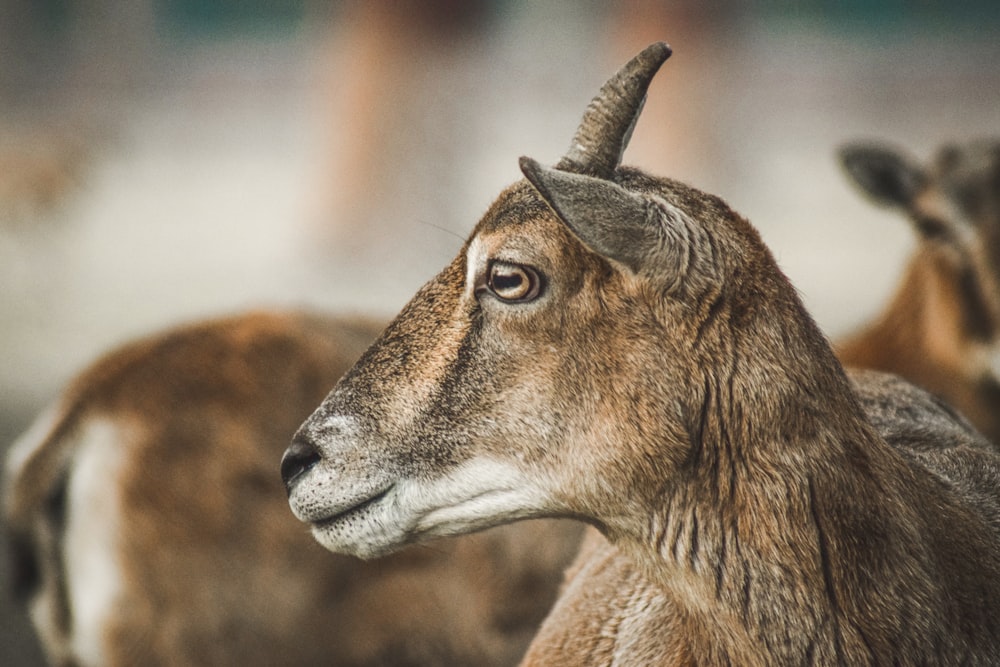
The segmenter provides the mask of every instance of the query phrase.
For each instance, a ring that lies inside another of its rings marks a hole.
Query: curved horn
[[[649,84],[661,65],[673,53],[667,43],[657,42],[647,47],[621,68],[612,78],[607,81],[589,105],[577,130],[569,150],[555,167],[562,170],[593,175],[609,179],[619,165],[641,110]]]

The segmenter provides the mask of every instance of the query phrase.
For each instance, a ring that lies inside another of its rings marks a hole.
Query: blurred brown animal
[[[88,158],[88,145],[81,136],[51,128],[29,128],[14,138],[0,133],[0,223],[21,223],[40,214],[49,213],[79,187]]]
[[[452,263],[421,289],[298,431],[281,464],[293,511],[330,550],[371,558],[437,535],[459,534],[525,518],[558,516],[585,520],[602,534],[589,540],[524,662],[532,665],[625,664],[629,665],[996,664],[1000,659],[1000,455],[961,418],[926,393],[895,378],[870,372],[848,375],[753,227],[717,197],[619,165],[650,81],[670,49],[654,43],[609,80],[588,108],[568,151],[553,169],[522,157],[525,178],[500,194]]]
[[[842,148],[841,160],[852,181],[874,202],[905,214],[918,236],[918,245],[894,297],[876,320],[840,344],[838,353],[843,363],[893,372],[935,393],[961,411],[990,439],[1000,444],[1000,141],[983,140],[961,145],[944,145],[930,164],[922,165],[900,149],[873,143],[856,143]]]
[[[50,663],[63,666],[202,665],[509,665],[517,662],[555,597],[563,569],[575,552],[580,527],[536,522],[408,550],[388,559],[368,563],[322,550],[289,512],[278,470],[279,456],[297,425],[382,328],[379,322],[260,312],[180,328],[121,347],[82,373],[9,453],[4,501],[16,588],[26,602]]]

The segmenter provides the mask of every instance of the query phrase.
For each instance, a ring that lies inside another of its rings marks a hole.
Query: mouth
[[[324,529],[346,521],[353,517],[358,516],[384,499],[385,499],[396,485],[391,484],[374,495],[344,510],[332,515],[311,522],[317,529]]]
[[[406,520],[398,515],[398,502],[399,488],[394,482],[341,510],[342,505],[323,514],[317,514],[309,522],[313,536],[322,546],[331,551],[367,559],[378,557],[396,550],[406,542]]]

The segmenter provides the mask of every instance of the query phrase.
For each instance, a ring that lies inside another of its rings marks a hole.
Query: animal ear
[[[896,150],[883,146],[868,144],[851,144],[840,149],[839,153],[840,161],[850,177],[873,201],[881,205],[896,207],[909,210],[916,196],[926,184],[927,177],[922,167],[906,155]]]
[[[636,274],[677,278],[684,272],[681,263],[689,256],[684,246],[688,237],[681,213],[665,202],[652,200],[629,191],[612,181],[545,167],[530,158],[522,157],[520,161],[521,170],[540,196],[581,241],[598,254],[622,264]]]

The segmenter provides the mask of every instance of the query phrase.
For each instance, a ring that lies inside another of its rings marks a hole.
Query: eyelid
[[[482,284],[481,288],[477,279],[476,291],[477,297],[480,290],[486,290],[495,298],[506,304],[517,304],[531,302],[541,296],[546,285],[546,280],[540,271],[530,265],[499,258],[493,258],[487,263],[485,272],[481,278]],[[507,298],[495,291],[491,283],[494,269],[499,265],[509,267],[524,273],[529,282],[530,290],[523,298]]]

